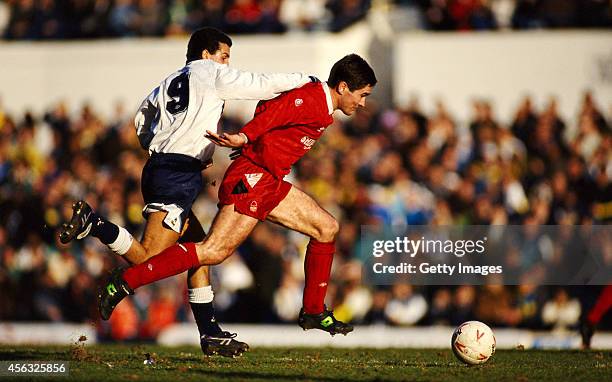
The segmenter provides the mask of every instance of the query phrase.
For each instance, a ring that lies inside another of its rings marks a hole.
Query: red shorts
[[[292,186],[291,183],[276,178],[265,169],[253,163],[248,158],[240,157],[230,165],[225,174],[218,193],[219,201],[219,205],[234,205],[235,210],[242,214],[256,218],[263,221],[272,210],[286,197]]]

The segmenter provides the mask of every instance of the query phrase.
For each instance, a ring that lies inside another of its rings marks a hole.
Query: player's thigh
[[[180,235],[175,231],[164,226],[163,222],[166,216],[167,212],[163,211],[153,212],[148,215],[143,238],[141,242],[147,253],[147,259],[158,254],[165,249],[175,244],[178,240]],[[145,259],[140,262],[147,260]]]
[[[324,209],[311,197],[293,185],[285,198],[272,210],[268,216],[268,220],[306,235],[322,242],[333,241],[338,231],[338,224],[335,218]]]
[[[234,205],[223,205],[219,209],[208,234],[205,240],[197,246],[197,250],[201,265],[212,265],[220,263],[234,252],[239,245],[245,240],[255,227],[259,220],[250,216],[244,215],[234,210]]]

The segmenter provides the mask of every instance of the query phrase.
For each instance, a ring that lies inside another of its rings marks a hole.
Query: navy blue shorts
[[[170,153],[153,153],[145,165],[142,172],[141,189],[145,205],[143,209],[143,217],[152,212],[163,211],[168,212],[164,222],[169,228],[180,234],[193,204],[203,187],[203,180],[201,172],[204,168],[201,161],[187,155]]]

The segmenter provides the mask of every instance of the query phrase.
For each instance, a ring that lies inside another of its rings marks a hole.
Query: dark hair
[[[206,27],[195,31],[191,36],[188,45],[186,57],[188,63],[202,58],[202,51],[207,50],[210,54],[214,54],[219,48],[220,43],[224,43],[231,47],[232,45],[232,41],[230,37],[218,29],[210,27]]]
[[[350,54],[335,63],[331,69],[328,81],[328,85],[331,87],[335,87],[342,81],[346,82],[350,91],[360,89],[368,85],[373,86],[377,83],[377,80],[374,71],[366,61],[358,55],[354,54]]]

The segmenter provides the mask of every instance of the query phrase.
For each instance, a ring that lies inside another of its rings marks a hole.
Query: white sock
[[[188,291],[189,303],[208,303],[212,302],[214,298],[214,294],[211,285],[203,287],[197,288],[189,288]]]
[[[122,256],[126,254],[130,248],[133,241],[133,237],[126,229],[122,227],[118,227],[119,229],[119,233],[117,239],[112,243],[108,245],[111,250],[117,254]]]

